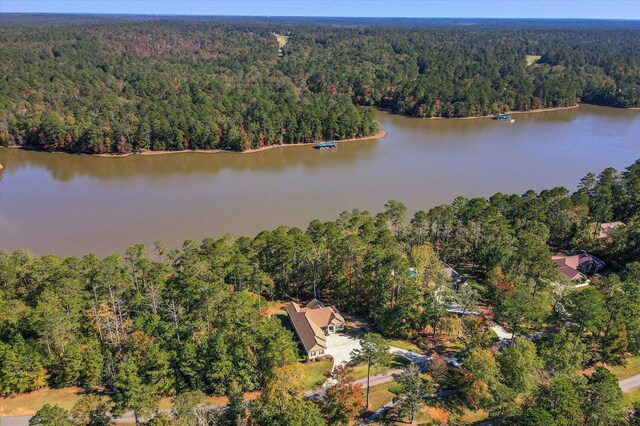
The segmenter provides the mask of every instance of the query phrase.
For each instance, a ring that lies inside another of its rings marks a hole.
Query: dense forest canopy
[[[578,101],[620,107],[640,107],[640,29],[635,22],[481,20],[469,23],[452,20],[329,20],[234,18],[181,18],[3,15],[0,31],[0,145],[24,145],[41,149],[91,153],[124,153],[142,150],[224,149],[239,151],[274,144],[307,142],[319,139],[344,139],[371,135],[378,130],[372,110],[363,106],[374,106],[414,117],[468,117],[506,111],[571,106]],[[290,35],[282,58],[278,58],[278,43],[273,33]],[[535,63],[527,63],[527,55],[539,57]]]
[[[272,420],[283,416],[268,399],[272,384],[294,374],[299,354],[291,331],[265,309],[267,300],[308,299],[316,294],[346,312],[367,318],[383,335],[423,341],[428,330],[465,329],[460,352],[464,368],[439,376],[432,370],[433,380],[459,389],[464,406],[486,408],[502,424],[557,424],[531,422],[530,416],[550,415],[560,409],[551,403],[562,389],[580,403],[570,415],[579,420],[556,423],[564,425],[622,425],[621,391],[611,373],[601,369],[587,379],[577,372],[599,363],[622,364],[629,354],[640,355],[640,159],[621,173],[612,168],[585,176],[574,194],[561,187],[518,195],[496,194],[490,198],[456,198],[453,203],[418,212],[407,222],[405,206],[390,200],[379,215],[357,210],[342,213],[334,222],[312,221],[306,230],[284,227],[262,232],[253,238],[226,236],[218,240],[186,241],[180,250],[168,249],[159,243],[151,251],[140,244],[102,259],[91,254],[81,257],[36,256],[25,250],[0,253],[0,395],[12,395],[46,387],[78,386],[110,396],[115,414],[130,410],[149,415],[157,410],[160,395],[178,396],[197,392],[225,394],[266,388],[267,397],[252,408],[252,424],[312,424]],[[609,268],[585,290],[577,291],[559,275],[550,255],[557,250],[588,250],[605,260]],[[455,317],[446,311],[450,299],[470,310],[482,302],[519,337],[498,355],[486,317]],[[453,293],[450,282],[441,274],[443,260],[472,277],[469,291]],[[625,222],[609,240],[597,239],[596,225],[613,221]],[[323,424],[322,416],[309,401],[304,404],[315,424]],[[533,343],[519,336],[543,335]]]

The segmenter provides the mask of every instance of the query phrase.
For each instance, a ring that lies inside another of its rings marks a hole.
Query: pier
[[[337,143],[334,141],[327,141],[325,142],[319,141],[315,143],[314,148],[316,149],[320,149],[320,150],[337,148]]]

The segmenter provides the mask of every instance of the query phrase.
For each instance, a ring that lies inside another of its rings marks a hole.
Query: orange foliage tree
[[[342,365],[335,368],[332,374],[332,378],[337,382],[327,390],[322,400],[322,411],[326,418],[328,424],[343,425],[348,425],[363,408],[364,404],[361,397],[362,386],[355,383],[351,375],[352,369]]]

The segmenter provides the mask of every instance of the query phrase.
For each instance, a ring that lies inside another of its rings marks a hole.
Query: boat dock
[[[494,120],[505,121],[515,122],[515,121],[509,114],[503,113],[501,114],[494,114],[493,117]]]
[[[319,141],[315,143],[314,148],[316,149],[320,149],[320,150],[337,148],[337,143],[334,141],[327,141],[325,142]]]

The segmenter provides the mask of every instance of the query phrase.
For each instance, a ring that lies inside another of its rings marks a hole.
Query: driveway
[[[390,347],[390,353],[401,356],[407,359],[413,363],[418,365],[426,363],[431,358],[426,355],[411,351],[394,347]]]
[[[351,359],[351,352],[355,349],[360,349],[359,339],[353,337],[345,334],[329,334],[326,338],[327,349],[324,354],[332,356],[334,360],[333,368],[345,364]]]
[[[640,388],[640,374],[637,375],[633,376],[632,376],[619,382],[621,388],[623,392],[628,392],[638,388]]]
[[[347,363],[351,358],[351,352],[355,349],[360,349],[359,339],[343,334],[331,334],[327,336],[327,349],[325,353],[332,356],[334,360],[334,367]],[[429,357],[423,354],[395,347],[390,347],[390,353],[401,356],[416,364],[422,364],[429,360]]]
[[[513,337],[513,333],[510,333],[506,331],[503,327],[497,324],[495,324],[492,328],[493,330],[498,336],[500,340],[500,343],[507,342],[505,341],[510,341]]]

